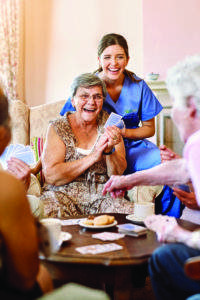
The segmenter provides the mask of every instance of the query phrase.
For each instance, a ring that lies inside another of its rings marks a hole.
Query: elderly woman
[[[104,84],[101,79],[94,75],[89,73],[78,76],[73,82],[71,88],[71,97],[75,112],[68,112],[65,116],[52,121],[48,129],[46,142],[42,158],[42,164],[46,182],[41,199],[44,204],[45,216],[62,217],[72,215],[102,213],[110,212],[133,213],[133,204],[124,199],[117,199],[113,200],[108,196],[102,196],[103,185],[107,181],[109,176],[116,174],[122,174],[126,168],[125,150],[119,127],[114,126],[103,128],[108,116],[106,112],[102,111],[103,102],[106,96],[106,89]]]

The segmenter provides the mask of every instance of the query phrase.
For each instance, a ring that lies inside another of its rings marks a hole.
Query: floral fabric
[[[102,192],[104,184],[108,180],[106,162],[103,160],[96,163],[89,168],[72,182],[68,184],[61,186],[45,185],[41,199],[44,204],[44,215],[50,217],[65,217],[71,215],[75,216],[85,214],[85,215],[99,213],[133,213],[134,204],[124,199],[112,199],[110,195],[102,196]],[[58,118],[52,122],[53,127],[66,146],[66,161],[73,161],[85,157],[76,150],[76,139],[71,129],[68,119],[68,115],[73,112],[68,112],[66,116]],[[98,131],[101,132],[102,130],[108,115],[106,112],[102,112],[102,115],[99,121]]]

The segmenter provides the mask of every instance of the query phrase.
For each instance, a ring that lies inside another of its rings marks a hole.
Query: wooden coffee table
[[[137,238],[128,236],[113,242],[123,246],[122,250],[100,254],[90,255],[81,254],[75,249],[78,247],[94,244],[110,243],[110,241],[102,241],[98,239],[92,238],[92,236],[96,231],[83,228],[78,225],[71,225],[69,226],[65,226],[61,229],[72,234],[72,238],[69,242],[64,242],[59,252],[47,258],[41,257],[42,263],[47,267],[51,274],[53,279],[61,284],[69,282],[75,282],[96,288],[104,288],[111,297],[111,299],[131,299],[134,291],[133,286],[133,281],[142,276],[145,278],[145,273],[147,265],[148,259],[156,248],[161,244],[157,242],[155,233],[151,231],[148,231],[147,235]],[[118,223],[119,224],[130,222],[125,218],[126,214],[109,214],[114,216]],[[118,232],[117,227],[113,227],[105,231]],[[197,227],[193,226],[186,222],[186,227],[192,230]]]

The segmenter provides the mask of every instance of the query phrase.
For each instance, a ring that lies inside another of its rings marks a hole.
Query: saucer
[[[144,225],[144,220],[146,217],[147,216],[143,217],[138,217],[133,214],[129,214],[131,215],[127,215],[126,218],[127,220],[131,221],[136,224],[140,225]]]
[[[69,240],[73,237],[72,236],[71,234],[67,232],[61,231],[60,236],[60,241],[61,239],[63,243],[64,242]]]

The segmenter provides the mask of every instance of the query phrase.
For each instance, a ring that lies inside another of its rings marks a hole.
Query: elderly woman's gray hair
[[[70,88],[70,95],[72,99],[76,94],[78,88],[80,87],[91,88],[89,87],[100,86],[102,89],[102,91],[104,99],[105,99],[107,93],[105,83],[97,76],[91,73],[85,73],[76,77],[73,81]]]
[[[193,97],[195,101],[197,108],[198,114],[200,114],[200,55],[188,56],[185,60],[184,60],[176,64],[174,67],[170,68],[167,74],[167,80],[166,78],[167,87],[171,96],[173,97],[174,101],[174,105],[183,107],[187,106],[187,100],[189,97]]]

